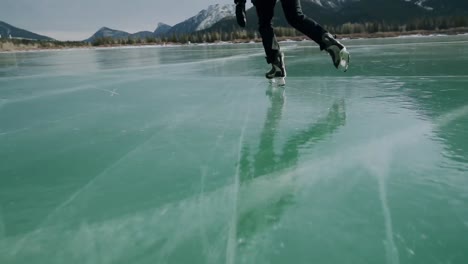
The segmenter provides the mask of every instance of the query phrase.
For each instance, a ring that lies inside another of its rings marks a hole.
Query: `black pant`
[[[276,0],[254,0],[253,3],[256,8],[259,21],[259,29],[266,55],[267,62],[272,63],[274,59],[278,55],[280,48],[273,30],[272,22]],[[286,19],[290,25],[317,43],[322,47],[322,35],[327,32],[323,27],[313,20],[305,16],[302,11],[300,0],[281,0],[282,5]]]

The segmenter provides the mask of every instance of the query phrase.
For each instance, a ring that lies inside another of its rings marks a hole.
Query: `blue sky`
[[[81,40],[90,36],[101,27],[105,26],[130,32],[145,30],[153,31],[159,21],[172,25],[182,21],[196,14],[201,10],[213,4],[231,4],[234,0],[132,0],[128,1],[118,0],[0,0],[0,20],[21,28],[62,40]]]

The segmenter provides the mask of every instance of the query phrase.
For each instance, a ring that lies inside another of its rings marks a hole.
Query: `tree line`
[[[337,34],[371,33],[384,32],[404,32],[422,30],[434,31],[458,28],[468,27],[468,17],[458,16],[452,17],[430,17],[416,18],[411,20],[407,23],[401,24],[402,23],[377,22],[355,23],[347,23],[337,26],[325,26],[328,30]]]
[[[9,42],[18,45],[35,45],[42,48],[81,47],[90,45],[95,46],[136,45],[175,43],[200,43],[229,42],[248,42],[254,40],[259,40],[259,35],[257,31],[252,29],[242,29],[237,26],[225,31],[220,30],[212,31],[208,30],[185,34],[174,34],[157,37],[137,38],[128,38],[116,39],[108,37],[98,38],[94,39],[91,43],[76,41],[39,41],[24,39],[0,39],[1,42]],[[323,25],[326,29],[334,34],[342,35],[355,34],[370,34],[382,32],[398,32],[402,33],[420,30],[426,30],[430,31],[445,30],[455,28],[464,28],[468,27],[468,16],[445,16],[443,17],[427,17],[415,18],[405,23],[380,21],[357,23],[347,23],[340,25]],[[275,33],[278,38],[304,38],[303,34],[290,27],[275,27]]]
[[[16,46],[35,46],[39,48],[53,48],[76,47],[82,47],[89,46],[89,43],[84,42],[80,41],[69,41],[47,40],[35,40],[31,39],[15,38],[0,38],[0,43],[11,43]]]
[[[462,16],[447,16],[443,17],[426,17],[416,18],[404,23],[380,21],[357,23],[347,23],[340,25],[323,25],[326,29],[334,34],[342,35],[353,34],[369,34],[381,32],[405,32],[421,30],[435,31],[456,28],[468,27],[468,17]],[[236,27],[228,31],[202,31],[184,34],[175,34],[159,37],[151,37],[143,39],[134,39],[130,38],[126,39],[99,38],[94,40],[92,44],[95,46],[112,45],[156,44],[173,43],[209,43],[225,41],[228,42],[246,42],[259,39],[259,33],[255,30],[247,30]],[[281,38],[286,37],[304,37],[303,34],[290,27],[277,27],[274,29],[277,37]]]

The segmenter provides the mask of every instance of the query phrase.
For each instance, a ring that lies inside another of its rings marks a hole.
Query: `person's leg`
[[[273,28],[272,24],[272,20],[274,15],[274,8],[277,0],[257,0],[253,2],[257,13],[259,24],[259,32],[261,36],[264,49],[266,55],[266,59],[269,64],[273,62],[278,55],[280,50],[280,47],[276,39]]]
[[[282,5],[286,19],[290,25],[314,41],[319,45],[321,49],[325,48],[322,40],[322,36],[327,32],[320,24],[304,15],[301,7],[300,0],[281,0]]]
[[[272,20],[274,15],[274,11],[276,0],[257,0],[253,2],[257,12],[259,23],[259,31],[262,38],[262,41],[266,56],[267,63],[272,65],[272,69],[264,75],[269,79],[278,78],[282,78],[286,77],[286,72],[284,62],[284,55],[280,51],[280,47],[276,39],[273,28],[272,24]]]
[[[330,55],[334,65],[337,69],[340,68],[345,71],[348,69],[350,56],[344,45],[337,40],[319,24],[313,20],[304,15],[300,4],[300,0],[281,0],[285,16],[289,24],[313,40],[319,45],[321,50],[326,50]]]

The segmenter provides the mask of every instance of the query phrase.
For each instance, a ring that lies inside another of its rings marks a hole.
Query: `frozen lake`
[[[0,54],[0,263],[40,263],[49,264],[78,263],[214,263],[389,263],[468,263],[468,36],[455,36],[344,41],[351,53],[351,67],[346,73],[336,71],[327,55],[311,42],[283,43],[288,73],[285,88],[272,87],[263,76],[268,69],[261,46],[254,44],[56,51]]]

